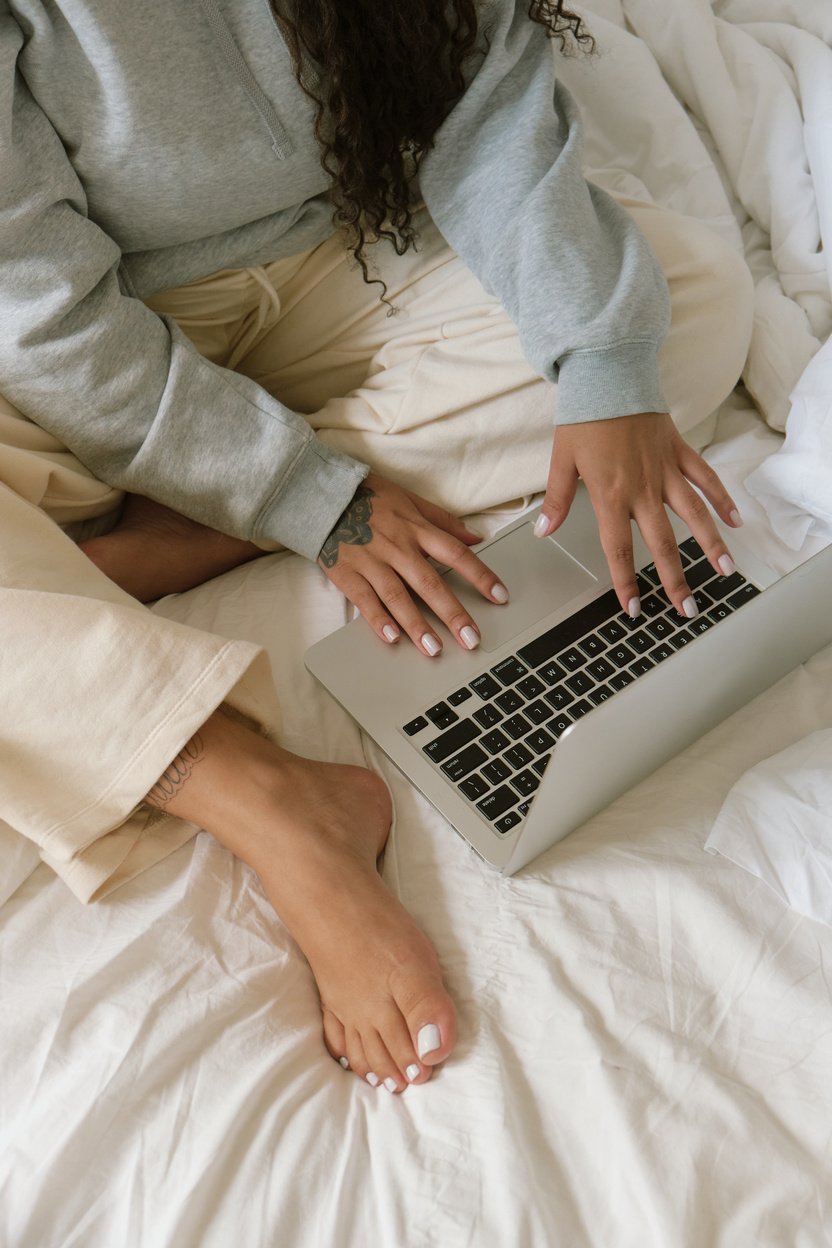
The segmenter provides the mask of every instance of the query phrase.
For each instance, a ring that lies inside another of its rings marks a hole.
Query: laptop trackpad
[[[530,522],[490,544],[480,555],[484,563],[493,570],[509,591],[510,602],[502,607],[488,602],[454,571],[447,574],[449,587],[469,611],[480,629],[483,649],[488,650],[497,648],[547,615],[563,608],[574,598],[597,584],[597,578],[571,556],[552,538],[534,538]]]

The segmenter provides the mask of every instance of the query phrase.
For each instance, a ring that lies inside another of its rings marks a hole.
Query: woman
[[[643,205],[620,206],[581,178],[579,118],[555,77],[550,35],[588,40],[580,20],[561,4],[422,0],[403,7],[331,0],[270,8],[256,0],[204,0],[188,6],[6,0],[0,12],[2,186],[0,190],[0,456],[5,710],[0,755],[4,820],[27,836],[84,901],[100,897],[180,845],[201,825],[250,865],[311,963],[321,996],[325,1042],[333,1058],[393,1092],[426,1080],[455,1044],[455,1015],[433,950],[376,874],[392,815],[386,786],[368,771],[302,760],[271,743],[279,719],[262,653],[153,617],[136,603],[191,586],[281,544],[315,560],[388,645],[408,640],[436,662],[444,645],[410,595],[416,591],[465,648],[478,646],[478,626],[434,573],[429,556],[458,569],[496,610],[508,592],[468,548],[478,539],[451,512],[474,511],[547,486],[540,535],[553,531],[567,514],[579,474],[590,491],[622,610],[639,613],[629,520],[638,522],[674,604],[695,612],[663,503],[682,515],[719,571],[731,562],[695,484],[727,523],[740,521],[721,483],[677,433],[705,417],[735,384],[750,334],[749,280],[741,264],[699,227]],[[104,517],[100,533],[78,524]]]

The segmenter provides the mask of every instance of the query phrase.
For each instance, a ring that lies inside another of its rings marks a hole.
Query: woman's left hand
[[[684,442],[668,414],[644,413],[559,427],[555,431],[546,495],[535,532],[542,537],[554,532],[565,519],[573,501],[579,476],[587,487],[598,522],[600,539],[619,601],[628,615],[638,614],[638,594],[630,519],[634,519],[654,560],[665,591],[680,615],[696,615],[696,603],[686,582],[675,537],[665,509],[665,503],[685,522],[719,575],[731,574],[733,563],[699,489],[723,521],[734,528],[742,523],[735,505],[714,470]]]

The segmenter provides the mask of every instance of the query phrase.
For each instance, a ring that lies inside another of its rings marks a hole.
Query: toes
[[[371,1086],[376,1087],[382,1081],[373,1069],[366,1055],[361,1036],[355,1028],[349,1028],[346,1032],[346,1051],[350,1067],[359,1078],[366,1080]]]
[[[336,1060],[346,1069],[352,1064],[348,1060],[346,1034],[343,1025],[331,1011],[323,1009],[323,1034],[326,1047],[332,1057]]]
[[[397,1075],[403,1086],[410,1083],[424,1083],[430,1078],[432,1071],[430,1066],[419,1062],[406,1020],[394,1005],[388,1012],[379,1029],[386,1048],[395,1066]]]
[[[362,1035],[362,1039],[365,1055],[373,1071],[377,1076],[381,1085],[391,1093],[402,1092],[407,1085],[407,1080],[399,1069],[382,1037],[377,1031]]]
[[[395,994],[398,1006],[405,1019],[416,1059],[422,1067],[431,1067],[440,1063],[448,1057],[455,1045],[457,1037],[457,1029],[455,1009],[440,980],[433,977],[424,977],[418,982],[409,984],[406,992]]]

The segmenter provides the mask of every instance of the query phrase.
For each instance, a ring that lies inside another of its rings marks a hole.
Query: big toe
[[[439,975],[422,974],[416,978],[409,978],[406,984],[399,985],[392,983],[394,999],[405,1020],[416,1058],[422,1066],[431,1067],[443,1062],[452,1052],[457,1040],[457,1025],[455,1008]]]

